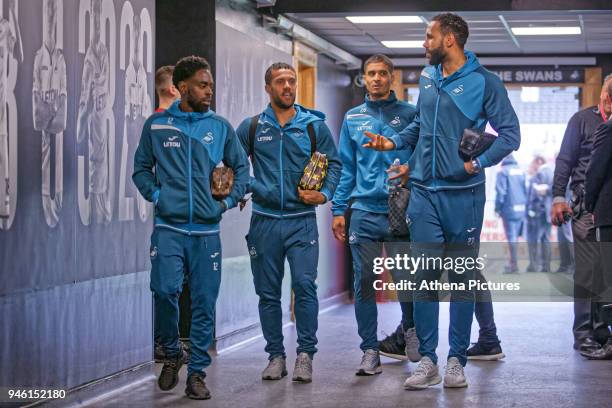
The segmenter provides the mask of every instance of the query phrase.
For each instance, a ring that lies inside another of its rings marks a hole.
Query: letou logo
[[[257,139],[258,142],[269,142],[273,140],[273,137],[271,136],[259,136]]]
[[[169,137],[163,144],[164,147],[167,148],[180,148],[181,146],[180,141],[177,140],[179,136],[171,136],[173,137]]]
[[[363,122],[357,129],[357,131],[369,131],[373,129],[373,125],[370,124],[371,121],[370,120]]]

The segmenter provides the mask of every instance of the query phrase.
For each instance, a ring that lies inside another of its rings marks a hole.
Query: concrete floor
[[[342,305],[321,315],[319,322],[319,352],[314,359],[314,381],[310,384],[295,384],[290,380],[295,356],[295,326],[286,328],[285,345],[288,351],[289,376],[280,381],[262,382],[259,375],[267,362],[262,339],[216,357],[211,367],[207,371],[207,384],[214,396],[209,401],[192,401],[183,396],[187,367],[182,368],[179,385],[170,393],[157,390],[155,377],[89,404],[98,407],[196,407],[322,407],[345,408],[370,407],[374,408],[411,406],[426,407],[604,407],[612,406],[612,361],[587,361],[572,349],[571,327],[573,312],[571,303],[495,303],[495,309],[498,328],[506,358],[499,362],[469,362],[466,368],[469,387],[465,389],[448,390],[439,385],[424,391],[405,391],[401,385],[415,367],[415,363],[404,363],[383,357],[383,374],[372,377],[356,377],[353,372],[360,362],[359,340],[352,305]],[[391,332],[399,320],[400,311],[397,303],[379,304],[379,331]],[[442,374],[447,351],[448,303],[441,306],[439,354]],[[477,325],[474,321],[472,340],[476,339]],[[156,373],[162,369],[158,363]]]

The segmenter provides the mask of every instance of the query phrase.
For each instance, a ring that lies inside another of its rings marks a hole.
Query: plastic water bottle
[[[396,158],[393,162],[391,166],[391,168],[397,168],[393,170],[392,170],[388,173],[388,177],[387,184],[388,191],[391,191],[401,184],[401,178],[393,179],[395,180],[390,180],[390,178],[398,174],[399,173],[400,159]]]

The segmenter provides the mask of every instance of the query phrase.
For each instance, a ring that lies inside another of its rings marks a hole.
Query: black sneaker
[[[171,358],[166,358],[159,377],[158,382],[159,388],[164,391],[172,390],[177,384],[179,379],[179,371],[183,363],[183,350],[175,357]]]
[[[467,350],[467,359],[470,360],[493,361],[502,359],[506,356],[502,351],[500,344],[490,348],[486,348],[479,343],[477,343]]]
[[[399,360],[406,361],[408,358],[405,352],[405,343],[399,341],[400,337],[403,341],[404,335],[402,325],[400,324],[394,333],[389,335],[379,342],[379,353],[387,357]]]
[[[188,376],[185,392],[188,398],[192,399],[201,400],[205,400],[212,398],[210,392],[206,386],[204,379],[204,374],[196,372]]]

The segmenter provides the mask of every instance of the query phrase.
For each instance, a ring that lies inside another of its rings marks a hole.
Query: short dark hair
[[[295,70],[293,66],[289,64],[282,62],[276,62],[269,66],[265,73],[265,83],[266,85],[270,85],[272,78],[273,71],[284,69],[290,70],[294,72],[295,74]]]
[[[192,55],[192,56],[183,57],[175,65],[172,77],[173,83],[178,89],[178,83],[182,81],[186,80],[192,77],[198,71],[203,69],[209,71],[211,69],[210,65],[206,59],[202,57]]]
[[[469,35],[469,31],[468,26],[466,22],[463,18],[456,14],[450,13],[442,13],[433,17],[432,21],[436,21],[439,23],[441,31],[445,35],[452,33],[454,36],[456,41],[462,49],[465,45]]]
[[[369,64],[374,63],[384,63],[387,67],[390,73],[392,73],[394,69],[394,67],[393,63],[389,57],[383,54],[375,54],[371,56],[364,62],[363,68],[363,72],[366,73],[366,69]]]

